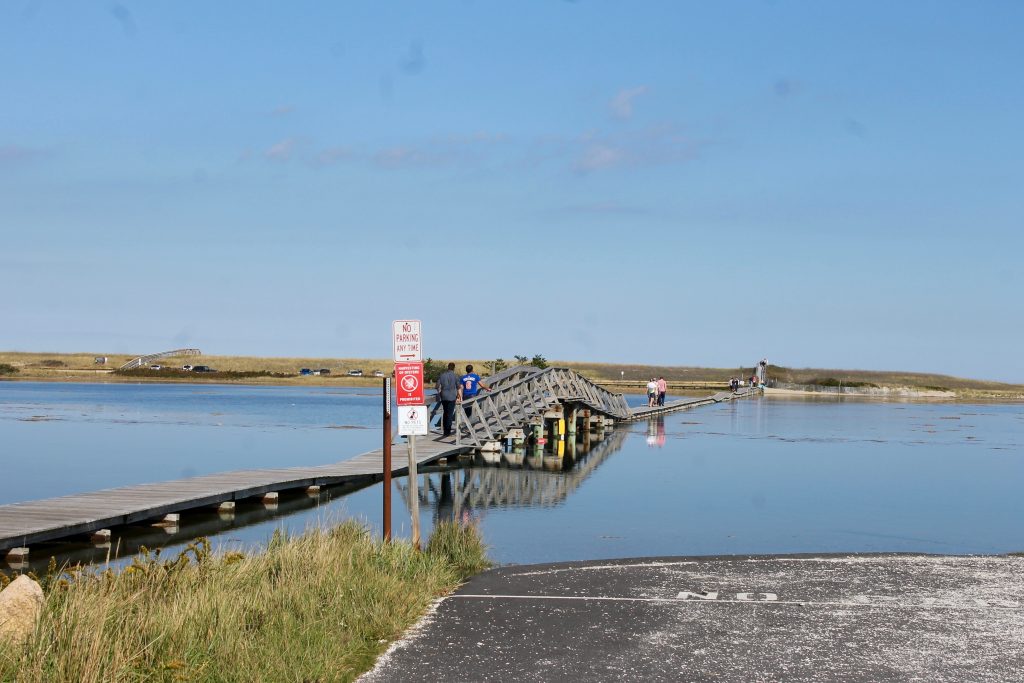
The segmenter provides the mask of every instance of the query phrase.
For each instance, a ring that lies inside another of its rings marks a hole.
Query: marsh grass
[[[464,578],[489,566],[476,528],[440,523],[423,553],[402,542],[384,544],[371,539],[365,527],[348,522],[327,530],[313,529],[295,539],[276,534],[266,550],[255,554],[213,553],[203,538],[173,561],[162,561],[156,553],[145,554],[122,571],[70,571],[43,577],[47,603],[35,634],[22,650],[0,650],[0,680],[22,683],[128,681],[349,681],[370,667],[377,656],[423,614],[434,599],[453,590]]]

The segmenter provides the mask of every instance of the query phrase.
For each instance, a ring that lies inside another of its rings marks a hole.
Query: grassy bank
[[[174,382],[200,382],[319,386],[359,386],[379,388],[381,379],[370,376],[376,370],[390,373],[393,364],[387,359],[291,358],[273,357],[205,356],[158,360],[163,367],[179,368],[185,363],[211,366],[222,372],[206,375],[166,370],[140,370],[129,374],[113,373],[114,369],[132,358],[125,355],[108,355],[107,366],[98,366],[92,361],[97,354],[73,354],[0,352],[0,367],[10,367],[1,374],[3,379],[46,381],[132,382],[149,381]],[[771,378],[787,383],[902,388],[956,392],[960,398],[1024,399],[1024,385],[961,378],[940,374],[812,368],[794,368],[772,365],[767,375]],[[570,367],[616,391],[641,391],[651,376],[665,376],[673,389],[716,390],[723,388],[731,376],[750,376],[754,367],[716,368],[589,363],[553,360],[550,365]],[[468,362],[473,363],[482,374],[487,374],[487,360],[474,359],[443,359],[442,363],[453,360],[460,368]],[[329,368],[332,374],[325,376],[297,376],[300,368]],[[346,372],[359,369],[366,373],[366,377],[348,377]]]
[[[47,601],[37,632],[22,651],[0,650],[0,680],[22,683],[128,681],[349,681],[370,667],[377,656],[421,616],[434,599],[453,590],[462,580],[488,565],[477,530],[452,524],[438,526],[423,553],[400,541],[385,545],[370,538],[362,526],[349,522],[328,530],[312,530],[294,539],[275,537],[265,552],[213,554],[203,539],[177,560],[165,562],[153,556],[140,559],[123,571],[55,576],[43,580]]]

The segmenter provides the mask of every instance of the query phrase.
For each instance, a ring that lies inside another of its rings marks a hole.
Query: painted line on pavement
[[[665,603],[715,605],[775,605],[821,607],[840,607],[844,608],[859,607],[873,608],[884,607],[900,609],[911,609],[930,610],[934,609],[955,610],[1024,610],[1024,605],[983,605],[919,604],[884,602],[770,600],[721,600],[598,596],[515,595],[490,594],[455,594],[444,599],[540,600],[545,601],[580,601],[613,602]]]

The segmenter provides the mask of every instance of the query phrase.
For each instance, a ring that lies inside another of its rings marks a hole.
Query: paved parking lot
[[[836,556],[667,558],[504,567],[486,572],[438,603],[435,610],[379,661],[364,681],[553,681],[582,680],[705,681],[1021,681],[1024,669],[1024,558],[879,555]]]

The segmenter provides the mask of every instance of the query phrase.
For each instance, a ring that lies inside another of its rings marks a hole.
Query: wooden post
[[[7,551],[6,556],[6,561],[9,563],[15,564],[29,561],[28,560],[30,551],[28,547],[16,547]]]

